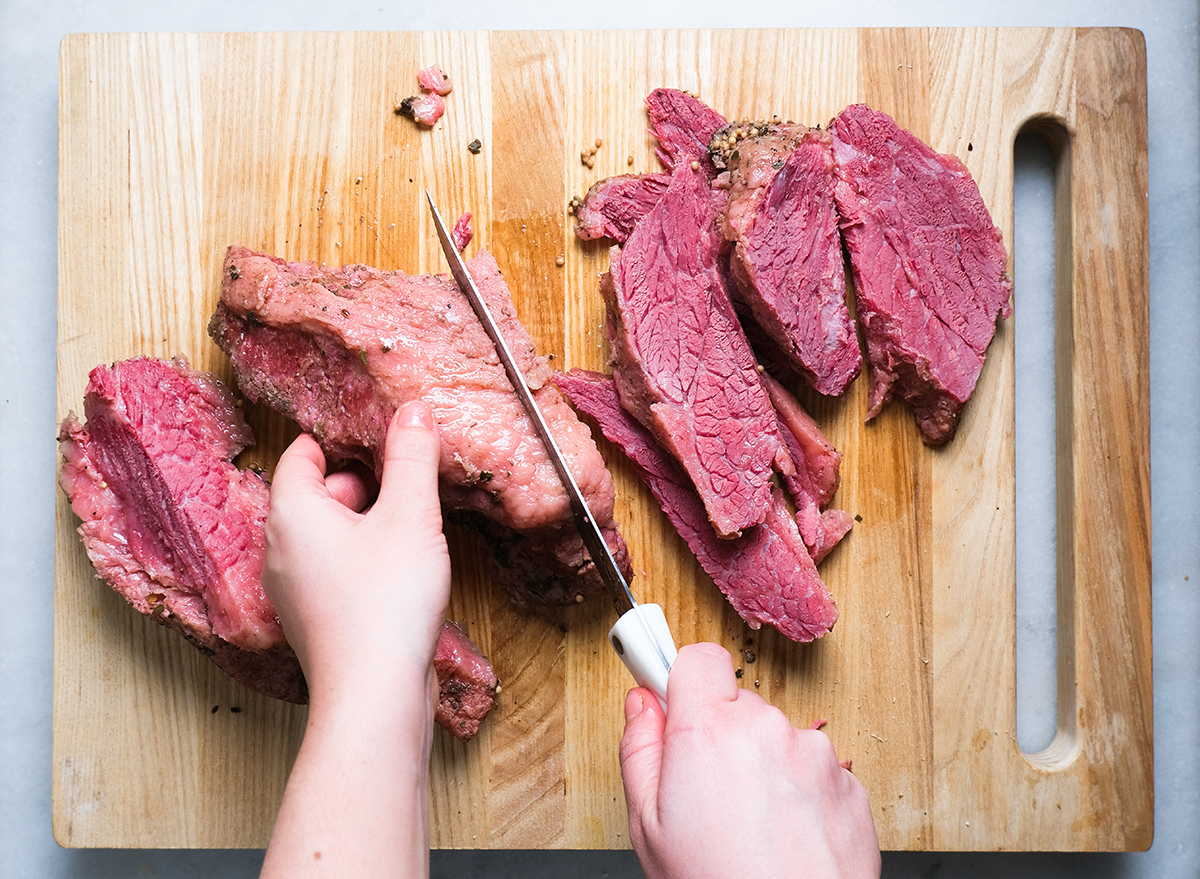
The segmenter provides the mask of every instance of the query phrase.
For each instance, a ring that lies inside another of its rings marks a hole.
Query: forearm
[[[262,873],[263,877],[347,876],[366,877],[428,877],[428,770],[433,721],[433,680],[430,673],[421,684],[413,680],[401,688],[365,686],[358,692],[315,693],[304,738],[285,792]]]

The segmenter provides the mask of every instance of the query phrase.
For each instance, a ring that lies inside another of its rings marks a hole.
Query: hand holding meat
[[[435,706],[434,654],[448,604],[450,568],[437,495],[438,438],[428,406],[414,402],[401,408],[388,429],[379,497],[366,514],[355,511],[367,500],[363,485],[346,473],[325,475],[325,459],[314,441],[304,434],[285,452],[276,470],[267,529],[267,552],[263,580],[310,683],[310,711],[303,743],[291,774],[263,868],[264,877],[428,875],[428,770]]]
[[[382,659],[428,668],[443,622],[449,593],[450,569],[436,486],[436,465],[439,448],[428,407],[417,402],[401,408],[391,422],[386,445],[384,472],[378,499],[366,514],[357,512],[367,500],[366,487],[348,470],[325,476],[325,457],[309,436],[301,435],[282,457],[274,475],[271,510],[267,522],[267,552],[263,583],[276,607],[289,640],[301,658],[314,702],[320,690],[371,674]]]
[[[754,693],[738,687],[728,653],[715,644],[698,644],[682,647],[668,682],[669,713],[665,717],[656,700],[641,688],[630,691],[625,704],[627,723],[620,754],[633,845],[648,879],[743,876],[878,877],[881,869],[877,839],[866,793],[855,777],[840,765],[826,736],[819,731],[794,729],[783,714]]]

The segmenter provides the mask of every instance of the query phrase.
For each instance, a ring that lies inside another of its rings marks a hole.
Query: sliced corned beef
[[[779,491],[774,489],[764,523],[746,529],[740,537],[731,540],[718,537],[688,476],[646,429],[623,410],[613,379],[598,373],[575,369],[554,379],[574,405],[597,422],[605,436],[624,451],[659,501],[668,518],[741,617],[754,629],[766,622],[794,641],[808,642],[831,630],[838,613]]]
[[[729,262],[739,297],[760,327],[810,385],[824,395],[840,395],[861,370],[861,360],[856,331],[847,306],[843,259],[834,201],[832,139],[826,131],[799,126],[761,124],[750,127],[755,134],[739,141],[728,160],[728,199],[718,221],[726,238],[735,244]]]
[[[256,473],[236,469],[230,461],[250,440],[248,428],[228,391],[211,378],[192,370],[182,358],[171,362],[141,357],[91,371],[84,401],[87,428],[68,415],[60,437],[65,461],[60,480],[82,521],[81,532],[101,575],[107,579],[124,573],[131,560],[137,575],[122,593],[141,612],[165,621],[178,615],[189,626],[250,650],[266,650],[284,643],[283,631],[259,583],[264,547],[262,524],[269,506],[269,488]]]
[[[794,473],[784,476],[784,482],[796,506],[796,521],[802,537],[815,561],[819,563],[853,526],[852,517],[841,509],[827,509],[840,483],[841,455],[826,438],[815,421],[786,387],[764,373],[762,379],[780,420],[781,432],[795,465]]]
[[[98,575],[140,613],[181,633],[238,682],[265,695],[296,703],[307,702],[307,688],[300,665],[261,586],[265,520],[269,507],[269,487],[255,472],[237,470],[231,460],[252,438],[229,392],[214,377],[191,369],[181,357],[171,362],[148,358],[136,358],[93,370],[85,395],[86,426],[68,414],[58,438],[64,459],[59,481],[81,521],[78,531]],[[474,735],[493,700],[496,681],[490,666],[458,628],[447,623],[439,640],[437,670],[442,694],[437,721],[464,741]]]
[[[1010,315],[1012,284],[1006,272],[1007,256],[999,233],[968,170],[956,156],[939,155],[887,115],[860,104],[846,108],[831,124],[837,180],[835,194],[843,237],[854,274],[858,320],[865,340],[870,371],[869,416],[873,417],[894,393],[910,402],[925,442],[934,446],[952,438],[962,409],[973,391],[998,319]]]
[[[575,219],[574,232],[580,239],[589,240],[606,237],[623,244],[636,224],[663,197],[671,176],[665,172],[654,173],[619,175],[598,180],[573,209]]]
[[[655,152],[668,171],[619,175],[600,180],[592,186],[582,200],[573,201],[576,236],[585,240],[606,237],[623,244],[638,221],[662,198],[670,181],[671,173],[678,165],[697,163],[709,180],[718,172],[707,149],[712,134],[727,123],[723,116],[688,93],[674,89],[658,88],[646,97],[646,103],[652,131],[659,142]]]
[[[756,362],[733,310],[718,267],[719,242],[711,191],[701,172],[684,165],[676,170],[664,199],[639,223],[623,249],[612,248],[609,272],[602,277],[601,289],[607,308],[614,371],[622,403],[679,460],[695,484],[718,534],[727,538],[764,521],[771,507],[770,481],[773,465],[789,471],[792,465],[781,440],[773,408],[759,380]]]
[[[659,142],[655,152],[666,169],[671,172],[681,165],[697,162],[707,178],[711,179],[717,171],[708,152],[708,145],[715,132],[727,124],[725,117],[689,93],[670,88],[657,88],[649,94],[645,100],[653,134]]]
[[[716,167],[722,172],[715,184],[728,191],[729,198],[718,219],[719,225],[727,240],[736,241],[753,227],[758,208],[769,186],[787,159],[810,131],[807,126],[790,122],[756,122],[740,121],[724,126],[715,133],[708,148]]]
[[[208,331],[232,361],[241,390],[252,400],[264,402],[309,430],[332,458],[362,460],[380,470],[384,432],[392,414],[405,400],[423,399],[431,406],[442,437],[440,487],[443,503],[450,509],[477,513],[514,532],[515,545],[548,548],[548,536],[571,542],[577,537],[566,496],[542,445],[510,385],[493,346],[458,286],[449,277],[381,271],[364,266],[331,268],[311,263],[294,263],[233,246],[226,257],[222,297]],[[627,552],[612,522],[614,494],[611,478],[591,436],[549,380],[551,370],[516,317],[508,290],[491,255],[482,251],[470,261],[471,271],[491,308],[598,522],[609,531],[617,558],[627,558]],[[603,584],[588,565],[581,565],[575,589],[560,590],[564,549],[499,573],[507,586],[526,592],[526,600],[563,593],[571,600],[603,591]],[[529,571],[547,571],[548,583],[521,579]],[[515,540],[522,535],[535,535],[537,540]]]

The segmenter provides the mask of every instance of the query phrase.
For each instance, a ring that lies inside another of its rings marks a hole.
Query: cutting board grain
[[[564,206],[601,176],[656,167],[641,100],[657,85],[692,89],[731,118],[778,115],[816,124],[863,100],[967,164],[1011,246],[1013,140],[1026,127],[1044,132],[1058,154],[1058,458],[1059,734],[1045,753],[1022,754],[1015,736],[1013,352],[1012,321],[1002,323],[956,440],[939,451],[922,446],[908,410],[896,403],[865,425],[865,381],[839,401],[804,399],[845,457],[838,505],[862,519],[821,568],[842,612],[834,632],[811,646],[747,629],[728,608],[618,453],[607,446],[619,492],[617,515],[634,555],[638,596],[663,604],[678,641],[714,640],[730,648],[746,685],[782,707],[797,726],[825,717],[827,733],[870,792],[881,843],[886,849],[1144,850],[1153,832],[1147,296],[1147,171],[1145,49],[1140,32],[1118,29],[945,29],[909,29],[126,35],[69,35],[61,45],[58,414],[80,409],[87,372],[96,364],[137,354],[182,355],[228,379],[229,368],[206,334],[226,244],[241,243],[288,257],[419,271],[443,269],[421,196],[428,186],[447,213],[474,212],[475,243],[497,255],[529,332],[558,365],[603,368],[607,354],[597,277],[607,266],[606,246],[575,242]],[[137,616],[94,577],[60,493],[57,523],[53,785],[54,834],[64,846],[262,847],[302,733],[306,712],[241,690],[183,640]],[[443,848],[620,848],[629,845],[616,756],[627,675],[603,640],[612,612],[604,601],[521,616],[490,586],[478,545],[452,530],[455,577],[452,610],[493,660],[504,685],[496,711],[470,745],[437,734],[432,771],[433,844]],[[415,69],[436,60],[455,80],[446,115],[431,131],[393,114],[394,104],[416,90]],[[261,442],[242,461],[270,467],[293,431],[276,417],[248,407]],[[598,142],[594,169],[579,159]]]

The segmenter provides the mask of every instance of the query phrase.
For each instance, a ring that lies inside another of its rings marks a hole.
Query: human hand
[[[387,433],[382,481],[377,499],[366,513],[359,512],[370,497],[366,482],[352,470],[326,475],[325,457],[313,438],[303,434],[284,452],[275,471],[266,530],[267,549],[262,583],[300,660],[314,701],[326,692],[346,690],[379,674],[417,670],[428,674],[447,608],[450,584],[450,561],[443,532],[437,484],[438,437],[428,406],[414,401],[397,410]]]
[[[619,749],[632,842],[648,879],[699,879],[734,876],[860,879],[880,876],[880,853],[866,793],[857,779],[839,763],[827,736],[817,730],[797,730],[782,713],[753,692],[738,688],[729,653],[716,644],[695,644],[682,647],[668,679],[666,716],[650,691],[635,687],[625,699],[626,729]]]
[[[442,531],[436,472],[440,445],[428,406],[409,402],[396,413],[387,433],[382,481],[376,501],[365,514],[358,512],[368,501],[367,484],[347,470],[326,476],[325,457],[313,439],[303,434],[285,452],[276,468],[266,529],[267,550],[262,581],[309,682],[310,708],[304,738],[291,773],[263,865],[263,878],[321,876],[429,876],[428,769],[437,688],[433,668],[434,650],[444,621],[450,586],[449,556]]]

